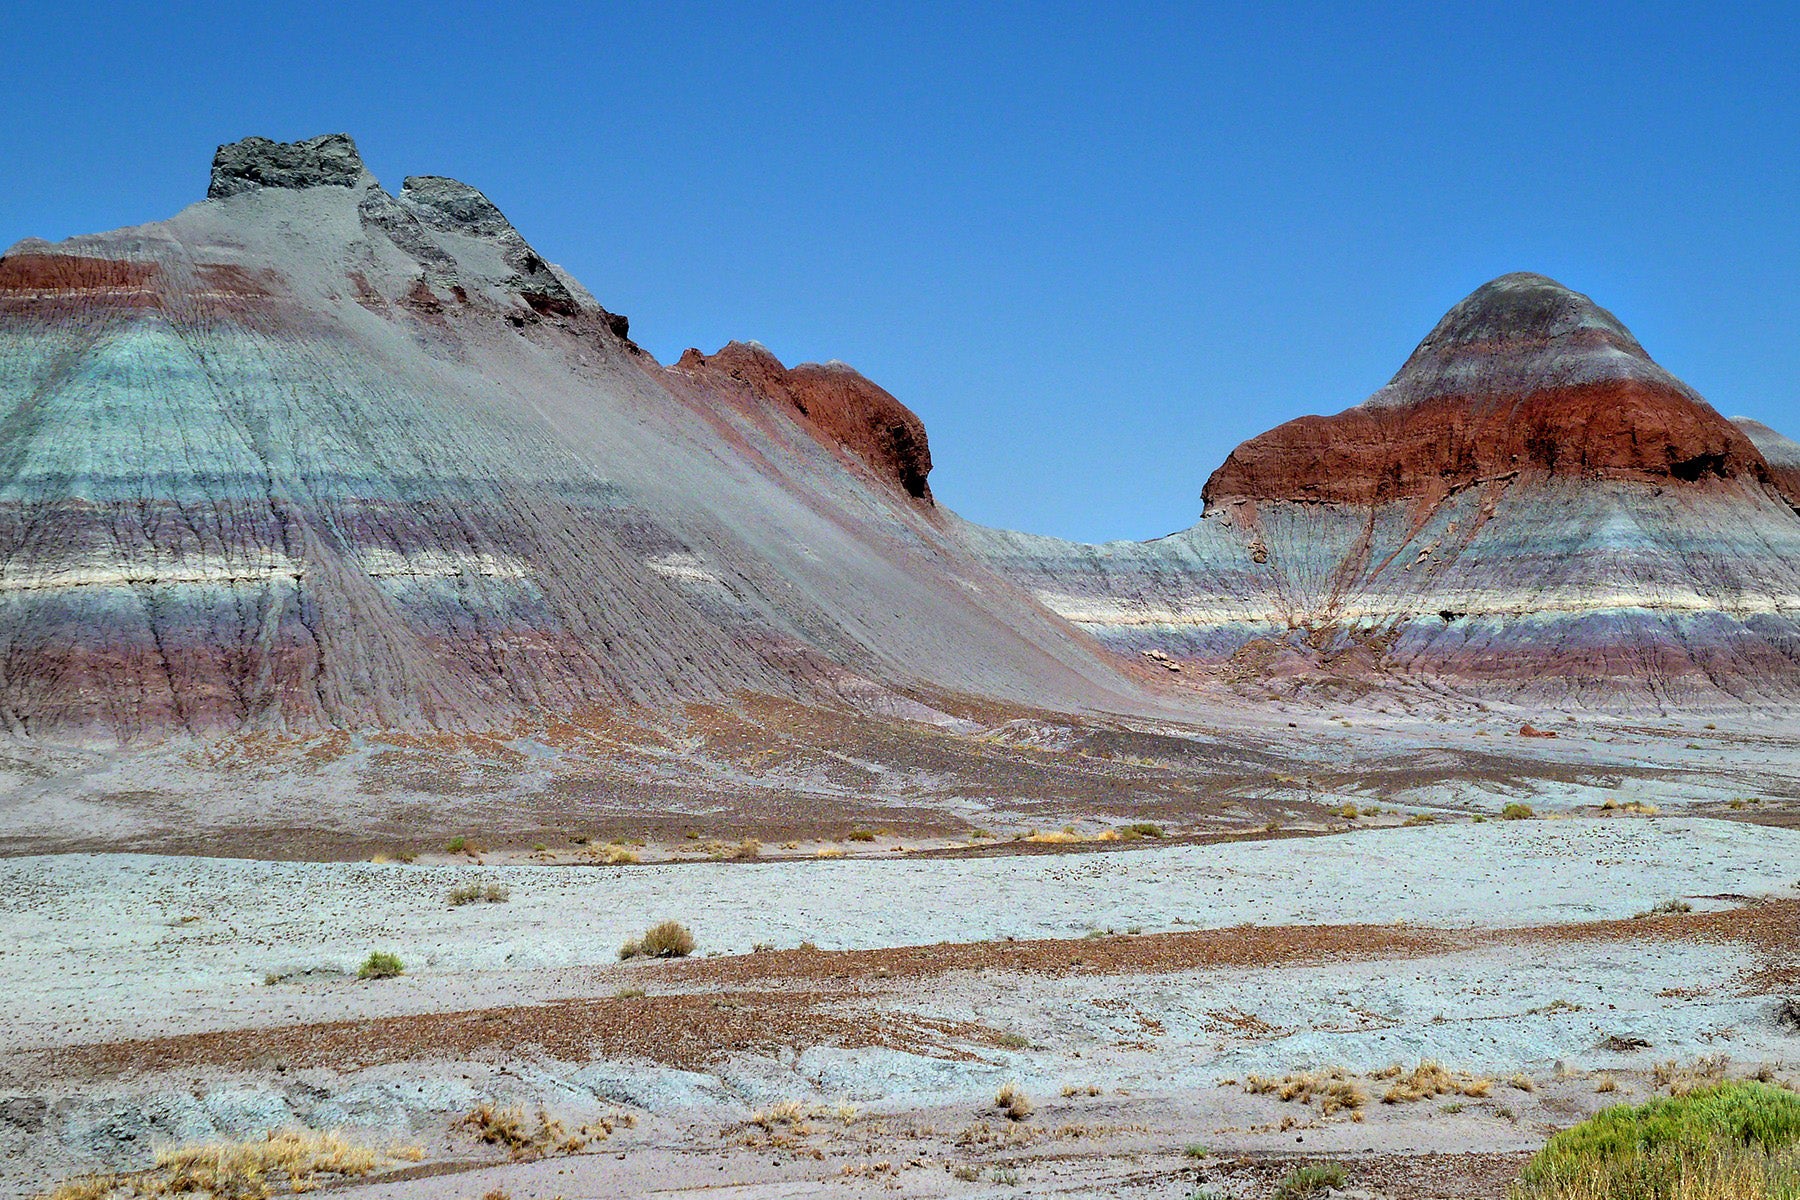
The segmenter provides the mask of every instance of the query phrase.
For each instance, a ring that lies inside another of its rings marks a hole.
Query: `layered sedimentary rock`
[[[1335,416],[1302,418],[1243,444],[1206,483],[1200,523],[1159,541],[1091,546],[970,526],[934,502],[924,425],[901,401],[842,363],[786,365],[754,342],[658,364],[629,340],[629,324],[533,248],[485,194],[444,176],[413,176],[391,194],[369,174],[348,137],[284,144],[254,138],[219,149],[207,199],[166,221],[58,243],[22,242],[0,259],[0,720],[16,736],[111,739],[254,728],[502,728],[560,713],[760,693],[932,718],[919,699],[951,692],[1054,707],[1176,713],[1212,680],[1260,694],[1389,687],[1586,704],[1792,702],[1800,693],[1800,447],[1752,420],[1725,421],[1591,300],[1535,275],[1497,279],[1456,306],[1370,401]]]
[[[1800,444],[1762,423],[1749,418],[1732,418],[1732,423],[1740,429],[1762,456],[1768,468],[1770,482],[1789,504],[1800,511]]]
[[[758,405],[776,404],[789,419],[799,419],[823,444],[840,446],[867,466],[882,482],[927,505],[933,503],[927,480],[932,464],[923,422],[893,396],[844,363],[803,364],[788,370],[761,344],[733,342],[711,356],[689,348],[673,368],[692,379],[698,391],[745,398]]]
[[[1399,682],[1551,703],[1620,704],[1790,700],[1800,693],[1800,524],[1789,502],[1800,474],[1800,448],[1754,422],[1731,423],[1656,364],[1617,319],[1587,298],[1538,275],[1509,275],[1484,286],[1450,311],[1387,385],[1358,408],[1287,423],[1238,447],[1206,484],[1201,522],[1160,541],[1092,546],[972,529],[967,536],[1049,606],[1122,652],[1187,666],[1186,678],[1218,675],[1255,691],[1297,692],[1324,682],[1361,689]]]
[[[918,687],[1082,706],[1127,688],[1108,657],[963,551],[930,503],[925,432],[905,406],[845,367],[782,365],[743,346],[662,368],[628,340],[628,324],[536,252],[479,190],[438,176],[413,177],[394,195],[372,179],[346,136],[289,144],[253,139],[220,149],[207,199],[166,221],[52,245],[29,240],[0,258],[0,719],[16,735],[111,738],[231,729],[393,726],[492,727],[597,705],[659,705],[752,692],[903,707]]]
[[[1208,481],[1202,496],[1209,505],[1236,500],[1295,500],[1369,505],[1404,499],[1433,499],[1482,481],[1521,476],[1638,481],[1767,478],[1766,467],[1748,437],[1652,360],[1617,318],[1588,299],[1541,276],[1515,273],[1490,282],[1453,308],[1412,354],[1392,381],[1363,404],[1331,417],[1301,417],[1238,446]]]

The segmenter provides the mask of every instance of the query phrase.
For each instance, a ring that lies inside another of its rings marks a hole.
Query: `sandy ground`
[[[1800,1038],[1777,1006],[1800,988],[1800,831],[1693,817],[1609,817],[1432,825],[1217,845],[1142,844],[1079,854],[602,867],[411,866],[126,855],[63,855],[0,860],[0,925],[10,1012],[0,1047],[0,1185],[17,1195],[77,1169],[141,1166],[151,1147],[299,1124],[425,1148],[425,1162],[353,1187],[370,1195],[555,1197],[717,1193],[758,1198],[825,1194],[1186,1196],[1201,1184],[1232,1195],[1261,1196],[1298,1154],[1343,1160],[1372,1195],[1500,1196],[1521,1155],[1586,1111],[1655,1089],[1655,1066],[1795,1074]],[[577,1152],[516,1164],[453,1123],[483,1101],[547,1111],[570,1127],[610,1116],[615,1132]],[[1369,1101],[1353,1114],[1245,1091],[1245,1080],[1330,1067],[1352,1074]],[[1381,1070],[1429,1058],[1490,1083],[1479,1094],[1383,1105]],[[617,963],[618,942],[664,916],[690,924],[701,953],[680,962]],[[402,979],[359,983],[350,973],[370,949],[394,950],[408,965]],[[509,886],[507,902],[449,906],[447,890],[467,880]],[[995,1089],[1012,1080],[1037,1102],[1027,1121],[995,1112]],[[783,1101],[822,1113],[787,1124],[767,1117]],[[1690,912],[1636,918],[1672,898]]]

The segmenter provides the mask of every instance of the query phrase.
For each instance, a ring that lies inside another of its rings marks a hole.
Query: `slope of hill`
[[[1130,687],[1094,645],[959,550],[928,490],[929,449],[916,416],[843,365],[784,367],[762,348],[737,344],[663,368],[628,340],[628,324],[535,252],[480,191],[446,178],[412,177],[393,195],[369,176],[349,138],[337,134],[290,145],[254,138],[219,149],[208,199],[166,221],[61,243],[23,242],[0,259],[0,717],[13,733],[54,738],[326,727],[498,727],[531,715],[754,693],[929,713],[894,689],[930,688],[1070,706],[1120,701]]]
[[[1616,705],[1791,701],[1800,691],[1800,523],[1782,488],[1793,476],[1792,444],[1756,423],[1732,424],[1654,362],[1611,312],[1539,275],[1509,275],[1480,288],[1443,318],[1389,384],[1356,409],[1289,422],[1238,447],[1204,487],[1205,515],[1194,527],[1158,541],[1094,546],[968,528],[966,535],[1047,605],[1122,652],[1156,654],[1175,666],[1214,667],[1255,694],[1324,688],[1331,693],[1401,685],[1425,694],[1451,689],[1541,703]]]

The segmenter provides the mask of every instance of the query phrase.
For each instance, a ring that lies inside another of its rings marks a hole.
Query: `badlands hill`
[[[1252,693],[1358,693],[1385,686],[1425,695],[1452,690],[1537,704],[1619,707],[1791,701],[1800,693],[1800,470],[1800,447],[1754,421],[1729,421],[1653,361],[1616,316],[1544,276],[1515,273],[1483,286],[1448,312],[1383,389],[1344,413],[1294,420],[1240,445],[1205,484],[1202,521],[1160,541],[1090,546],[1016,534],[968,530],[994,563],[1030,587],[1047,605],[1118,650],[1188,670],[1213,668]]]
[[[918,687],[1060,706],[1127,705],[1131,686],[1087,636],[1044,611],[962,548],[926,484],[931,465],[924,427],[899,401],[841,363],[787,368],[757,344],[737,344],[663,368],[628,339],[629,325],[535,251],[481,192],[449,178],[411,177],[393,194],[369,175],[348,136],[286,144],[253,138],[219,149],[207,199],[166,221],[60,243],[21,242],[0,262],[0,721],[16,735],[102,740],[160,733],[374,727],[497,728],[527,716],[756,694],[926,715],[905,693]]]
[[[969,698],[1054,710],[1193,716],[1224,693],[1332,698],[1381,690],[1598,706],[1788,700],[1797,694],[1800,448],[1755,422],[1730,423],[1655,363],[1614,316],[1541,276],[1511,275],[1481,288],[1446,316],[1385,389],[1348,412],[1293,421],[1240,446],[1206,484],[1201,522],[1161,541],[1092,546],[973,527],[934,503],[927,432],[905,405],[842,363],[786,367],[753,342],[660,365],[629,339],[629,324],[535,251],[482,192],[441,176],[410,177],[392,194],[370,176],[348,136],[286,144],[255,138],[219,148],[207,199],[165,221],[59,243],[25,240],[0,261],[0,720],[15,736],[101,743],[184,732],[498,728],[553,717],[756,697],[936,720]]]

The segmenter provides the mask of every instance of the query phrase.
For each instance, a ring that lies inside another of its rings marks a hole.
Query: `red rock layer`
[[[1746,435],[1707,406],[1649,381],[1614,379],[1538,391],[1524,397],[1441,396],[1403,407],[1360,406],[1332,416],[1310,416],[1291,421],[1240,445],[1208,481],[1202,494],[1207,505],[1238,498],[1362,504],[1440,495],[1480,480],[1516,474],[1694,481],[1711,477],[1769,479],[1769,467]]]
[[[1239,446],[1209,480],[1203,494],[1208,505],[1237,498],[1357,504],[1436,497],[1483,479],[1522,476],[1694,481],[1721,478],[1770,482],[1769,466],[1753,440],[1655,362],[1617,318],[1592,300],[1541,275],[1518,273],[1492,280],[1451,309],[1411,355],[1390,383],[1362,405],[1329,417],[1307,417],[1284,424]]]
[[[765,403],[787,408],[813,436],[827,446],[842,446],[864,463],[883,481],[924,504],[933,504],[927,480],[932,464],[923,422],[900,401],[850,367],[842,364],[800,364],[790,370],[760,344],[732,342],[711,356],[689,348],[674,367],[704,381],[722,378],[738,381]]]
[[[84,307],[155,307],[159,301],[152,287],[157,271],[152,264],[70,255],[44,254],[25,251],[0,256],[0,305],[9,308],[37,305],[63,306],[75,301]]]

